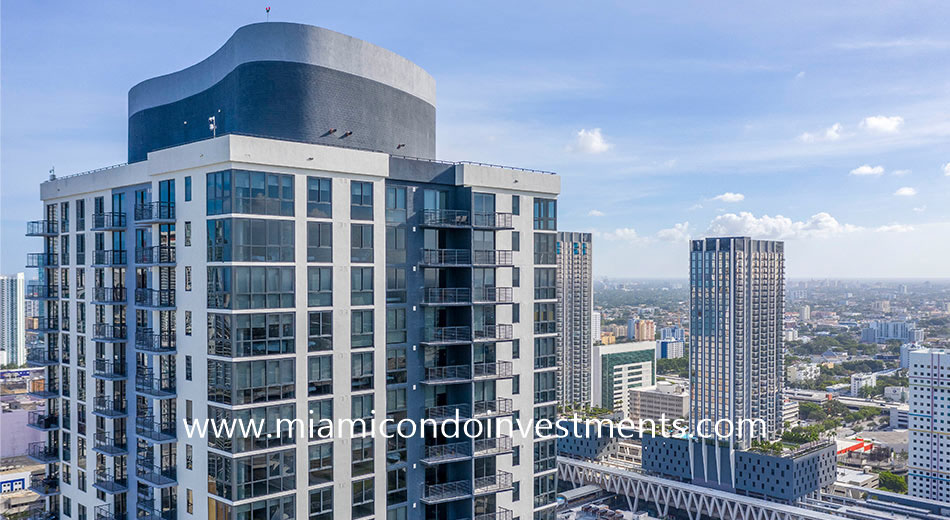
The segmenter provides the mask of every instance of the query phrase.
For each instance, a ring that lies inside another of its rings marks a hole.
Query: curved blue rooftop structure
[[[215,117],[217,135],[232,133],[311,143],[358,148],[425,158],[435,158],[435,81],[425,70],[397,54],[367,42],[319,27],[293,23],[268,22],[241,26],[221,48],[201,62],[180,71],[143,81],[129,90],[128,162],[144,161],[150,151],[210,138],[209,117]]]

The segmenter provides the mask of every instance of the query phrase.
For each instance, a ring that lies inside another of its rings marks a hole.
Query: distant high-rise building
[[[946,477],[950,471],[950,443],[946,442],[950,427],[941,417],[946,395],[946,389],[950,384],[950,352],[940,349],[925,349],[909,352],[908,462],[908,495],[945,502],[950,494],[950,482]]]
[[[685,346],[684,342],[671,339],[662,339],[657,341],[657,359],[674,359],[683,357],[685,353]]]
[[[656,341],[644,341],[642,342],[630,342],[598,346],[593,346],[592,387],[592,400],[594,406],[620,411],[627,410],[630,390],[655,385]]]
[[[18,273],[12,276],[0,275],[0,364],[20,366],[26,363],[26,340],[25,283],[24,273]]]
[[[595,343],[601,341],[602,329],[602,313],[595,311],[592,314],[591,325],[592,335],[592,343]]]
[[[660,340],[668,340],[685,341],[685,328],[678,326],[671,326],[660,329]]]
[[[655,323],[653,320],[639,319],[634,322],[633,328],[628,330],[628,334],[633,341],[651,341],[655,340],[656,333],[655,332]]]
[[[862,329],[860,340],[863,343],[882,343],[894,340],[910,343],[921,342],[924,338],[924,331],[921,329],[917,329],[914,323],[898,321],[875,320],[868,323],[868,326]]]
[[[811,310],[810,306],[806,304],[802,306],[800,314],[800,317],[802,321],[809,321],[811,318]]]
[[[720,419],[732,420],[735,425],[744,420],[761,420],[766,424],[768,437],[775,437],[781,427],[782,407],[782,390],[784,372],[782,355],[784,308],[784,242],[756,240],[746,237],[693,239],[690,254],[690,334],[691,426],[695,432],[702,426],[701,420],[710,419],[713,424]],[[743,439],[730,439],[730,449],[747,449],[752,441],[748,436]]]
[[[588,233],[568,232],[558,232],[557,237],[557,318],[559,327],[557,352],[560,368],[557,385],[559,403],[566,404],[591,405],[591,350],[593,343],[593,326],[592,235]]]

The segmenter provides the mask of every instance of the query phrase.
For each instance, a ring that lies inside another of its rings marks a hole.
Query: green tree
[[[906,477],[896,475],[887,471],[879,473],[880,485],[880,489],[897,493],[906,494],[907,490],[907,484]]]

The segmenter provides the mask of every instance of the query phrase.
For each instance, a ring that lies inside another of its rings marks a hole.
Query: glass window
[[[288,399],[293,399],[295,395],[294,359],[264,360],[232,362],[208,359],[208,377],[209,401],[224,404],[238,405]]]
[[[391,348],[387,350],[386,381],[387,385],[405,383],[407,380],[407,360],[405,347],[400,348]]]
[[[520,287],[520,268],[516,267],[515,266],[512,270],[512,283],[513,287]]]
[[[516,231],[512,231],[512,250],[515,251],[520,251],[520,232]]]
[[[406,479],[407,473],[407,468],[398,468],[387,472],[387,505],[395,505],[407,501],[407,483]]]
[[[331,195],[331,179],[323,178],[308,177],[307,182],[307,192],[308,196],[307,205],[307,216],[315,218],[332,218]]]
[[[351,262],[373,263],[373,224],[353,224],[351,227]]]
[[[207,216],[231,213],[231,171],[222,171],[207,174],[207,184],[206,188],[207,200]]]
[[[245,357],[293,353],[295,350],[294,313],[241,314],[229,315],[208,313],[208,354],[228,357]]]
[[[386,340],[387,344],[392,344],[405,343],[407,340],[406,308],[395,308],[393,309],[387,309],[387,329]]]
[[[556,264],[556,252],[555,247],[556,235],[551,233],[534,233],[534,254],[535,264]]]
[[[231,453],[241,453],[249,451],[294,445],[297,439],[297,433],[293,426],[293,421],[296,415],[295,404],[286,404],[263,406],[233,410],[225,409],[214,406],[208,406],[208,419],[218,425],[222,420],[227,423],[260,425],[260,435],[243,435],[240,430],[232,431],[231,436],[223,435],[227,431],[220,431],[221,436],[215,435],[214,429],[209,429],[208,446]],[[193,465],[190,445],[186,445],[186,462]],[[279,429],[277,422],[283,418],[292,422],[289,426],[285,421],[281,423]]]
[[[374,371],[373,356],[373,352],[365,352],[361,353],[353,353],[351,356],[351,376],[352,382],[351,387],[352,391],[369,390],[373,388],[373,377]]]
[[[406,269],[390,267],[386,269],[387,279],[387,287],[386,300],[387,304],[400,303],[407,303],[406,280]]]
[[[407,231],[406,227],[387,226],[386,231],[386,245],[387,263],[405,263],[407,258],[406,249],[406,241]]]
[[[315,311],[309,313],[308,344],[308,351],[312,352],[319,351],[332,350],[332,311]]]
[[[351,181],[351,219],[358,220],[373,220],[373,183],[369,182],[365,182]]]
[[[386,221],[393,223],[406,223],[407,206],[406,201],[407,191],[405,187],[394,186],[386,187]]]
[[[328,263],[332,262],[332,224],[324,222],[307,222],[307,229],[308,242],[307,253],[307,262],[324,262]]]
[[[541,300],[554,299],[557,297],[556,292],[556,268],[535,268],[535,300]]]
[[[184,187],[184,191],[185,201],[187,202],[192,200],[192,176],[186,176],[184,180],[185,180]]]
[[[229,500],[242,500],[279,492],[296,489],[295,469],[295,456],[294,449],[257,455],[235,459],[217,454],[208,454],[208,488],[210,493]]]
[[[312,397],[332,394],[332,355],[327,355],[323,356],[308,357],[308,395]]]
[[[309,485],[317,485],[329,483],[333,481],[333,456],[332,443],[323,443],[325,444],[314,445],[309,447]],[[311,507],[311,513],[313,512]]]
[[[373,310],[355,310],[351,312],[351,348],[373,347],[373,338],[373,333],[374,323]]]
[[[533,207],[534,211],[534,230],[545,230],[552,231],[557,229],[556,222],[556,200],[552,199],[535,198]]]
[[[315,426],[310,432],[310,439],[313,440],[324,438],[333,438],[327,436],[328,432],[320,430],[322,426],[332,423],[333,419],[333,408],[332,399],[317,400],[308,402],[308,415]]]
[[[394,389],[387,390],[387,417],[396,423],[407,417],[407,388],[396,388]]]
[[[309,494],[310,501],[309,506],[309,516],[308,520],[332,520],[333,516],[333,487],[321,488],[323,489],[311,490]]]
[[[401,435],[393,435],[391,438],[387,439],[387,464],[395,464],[407,461],[407,445],[406,438]]]
[[[225,267],[208,267],[208,307],[215,308],[251,309],[256,308],[285,308],[294,306],[294,267],[266,267],[229,266]],[[231,278],[233,270],[233,281]]]
[[[351,267],[351,285],[352,289],[351,298],[351,305],[373,305],[373,267]]]
[[[308,306],[313,307],[332,306],[332,269],[329,267],[308,267]]]
[[[374,406],[373,405],[374,398],[373,394],[364,394],[362,395],[355,395],[351,397],[351,416],[352,420],[363,419],[366,423],[368,429],[370,423],[368,422],[372,420]]]
[[[374,439],[371,437],[358,437],[352,439],[352,476],[357,477],[373,473],[374,459]]]
[[[353,482],[352,487],[353,492],[352,509],[352,518],[356,519],[373,515],[375,510],[374,500],[375,496],[374,483],[374,478],[367,479]]]
[[[208,231],[208,262],[228,262],[232,261],[249,262],[294,262],[294,221],[254,219],[215,219],[207,221]]]
[[[512,195],[512,215],[520,215],[521,203],[520,196],[516,195]]]

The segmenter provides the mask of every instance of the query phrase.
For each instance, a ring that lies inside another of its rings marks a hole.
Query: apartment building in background
[[[13,275],[0,275],[0,366],[11,365],[19,367],[26,363],[26,323],[25,292],[26,288],[24,272]]]
[[[435,160],[435,82],[423,69],[387,50],[326,29],[284,22],[243,26],[213,55],[190,68],[140,83],[129,92],[129,163],[43,182],[43,219],[28,223],[27,234],[42,239],[40,252],[29,254],[27,264],[39,270],[39,283],[28,296],[41,304],[34,331],[43,340],[28,353],[29,364],[45,369],[45,386],[31,393],[48,404],[29,423],[47,436],[28,451],[45,469],[29,486],[47,501],[34,518],[250,520],[256,518],[553,520],[556,488],[555,439],[503,436],[496,424],[502,419],[556,419],[557,278],[557,176],[547,172]],[[493,434],[452,439],[437,433],[407,439],[365,435],[325,437],[278,430],[276,419],[448,420],[456,415],[494,425]],[[266,436],[187,436],[183,425],[206,420],[264,420]]]
[[[946,503],[950,494],[950,483],[946,477],[950,467],[950,445],[946,441],[950,427],[942,417],[945,412],[944,404],[950,387],[950,353],[943,349],[923,349],[909,352],[909,407],[907,411],[908,431],[908,462],[907,493],[912,496]]]
[[[557,373],[558,402],[563,405],[587,406],[591,405],[591,368],[593,337],[593,276],[592,233],[558,232],[556,248],[557,254],[558,342],[557,349],[559,369]]]
[[[685,419],[688,415],[689,405],[689,396],[688,391],[684,386],[665,382],[659,382],[654,386],[630,389],[628,399],[628,406],[625,412],[627,417],[636,422],[651,420],[659,425],[664,417],[670,425],[675,420],[681,418]]]
[[[594,346],[592,364],[592,402],[593,406],[625,413],[629,406],[629,394],[632,389],[653,386],[656,382],[656,341],[651,341],[618,343]]]

